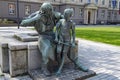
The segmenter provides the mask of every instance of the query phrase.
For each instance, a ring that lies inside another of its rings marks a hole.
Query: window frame
[[[83,11],[85,11],[81,8],[79,8],[79,13],[80,17],[83,17]]]
[[[102,0],[102,5],[105,5],[105,0]]]
[[[11,15],[16,15],[16,4],[14,3],[8,3],[8,14]],[[14,13],[10,13],[10,5],[13,5],[14,7]]]
[[[25,5],[24,12],[25,16],[27,16],[31,14],[31,5],[30,5]],[[26,14],[26,12],[27,8],[26,10],[27,6],[29,6],[30,11],[29,9],[30,13],[28,14]]]

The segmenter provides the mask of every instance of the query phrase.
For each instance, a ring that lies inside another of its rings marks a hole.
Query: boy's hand
[[[58,43],[58,39],[56,37],[55,39],[55,43]]]
[[[72,47],[75,47],[75,43],[72,43]]]

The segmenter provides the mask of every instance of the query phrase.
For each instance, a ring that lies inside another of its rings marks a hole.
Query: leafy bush
[[[0,24],[13,24],[14,22],[15,21],[11,21],[7,19],[0,19]]]
[[[2,23],[2,19],[0,19],[0,23]]]

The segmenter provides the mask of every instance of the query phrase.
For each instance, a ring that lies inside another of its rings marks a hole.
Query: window
[[[10,4],[12,3],[8,4],[8,8],[10,16],[11,15],[15,15],[15,4]]]
[[[117,12],[114,12],[114,19],[117,19]]]
[[[31,9],[30,5],[26,5],[25,8],[25,15],[30,15]]]
[[[120,9],[120,0],[119,2],[119,11]]]
[[[109,0],[109,6],[111,9],[111,0]]]
[[[79,11],[80,9],[80,15],[82,18],[83,14],[83,9],[80,8]]]
[[[118,4],[117,6],[118,2],[116,0],[116,3],[115,8],[117,8]]]
[[[120,14],[120,0],[119,2],[119,16]]]
[[[53,10],[56,11],[56,7],[53,7]]]
[[[99,10],[97,10],[97,19],[99,16]]]
[[[105,0],[102,0],[102,5],[105,5]]]
[[[81,4],[83,1],[84,0],[80,0]]]
[[[111,13],[112,12],[108,11],[108,19],[112,18],[111,17]]]
[[[71,0],[73,2],[76,0]]]
[[[106,17],[105,16],[105,10],[102,10],[101,15],[102,18]]]
[[[119,16],[120,14],[120,0],[119,2]]]
[[[88,0],[88,3],[91,3],[91,0]]]
[[[95,0],[95,3],[98,4],[98,0]]]
[[[117,4],[118,4],[116,0],[113,0],[112,3],[113,8],[117,8]]]

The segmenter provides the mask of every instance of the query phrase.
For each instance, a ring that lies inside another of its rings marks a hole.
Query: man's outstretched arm
[[[40,19],[40,14],[36,14],[36,15],[30,18],[28,18],[24,20],[23,19],[20,25],[22,26],[26,26],[29,25],[39,19]]]

